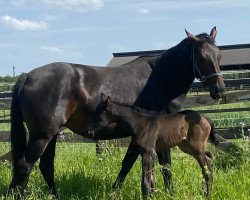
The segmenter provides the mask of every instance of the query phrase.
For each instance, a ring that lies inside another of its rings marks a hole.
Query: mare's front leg
[[[159,163],[161,166],[161,172],[163,176],[164,181],[165,189],[169,190],[169,191],[172,195],[173,191],[172,177],[171,168],[171,159],[170,148],[169,150],[161,151],[162,152],[157,152],[158,159]]]
[[[124,181],[126,176],[129,172],[139,155],[139,150],[136,144],[133,143],[133,141],[131,141],[128,148],[125,156],[122,162],[122,167],[115,182],[112,187],[114,188],[112,189],[117,189],[121,188],[122,185]]]
[[[54,178],[54,163],[55,151],[56,145],[57,135],[58,134],[54,135],[52,139],[47,146],[45,150],[40,159],[40,162],[39,167],[42,174],[52,194],[56,197],[58,196],[58,194]]]
[[[152,187],[152,183],[154,182],[153,171],[153,155],[147,154],[148,153],[143,153],[142,156],[142,175],[141,188],[142,192],[143,200],[147,200],[149,195],[153,188]]]

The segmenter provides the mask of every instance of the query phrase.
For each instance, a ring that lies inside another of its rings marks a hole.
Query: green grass
[[[55,162],[56,180],[59,189],[60,199],[66,200],[71,199],[78,199],[95,200],[93,199],[111,200],[115,199],[122,200],[129,200],[140,199],[141,192],[140,189],[141,167],[139,158],[136,164],[130,172],[127,177],[121,191],[112,191],[111,187],[119,171],[126,148],[121,149],[121,151],[113,151],[112,155],[107,154],[103,155],[103,161],[99,160],[95,153],[94,144],[68,143],[58,143]],[[229,155],[224,154],[210,146],[209,147],[213,152],[215,156],[214,161],[215,166],[214,171],[213,199],[218,200],[245,200],[249,199],[250,177],[250,155],[249,142],[243,141],[238,142],[244,150],[243,157],[245,161],[234,167],[227,166],[223,169],[218,167],[223,157],[225,164],[227,159],[231,159]],[[172,168],[175,193],[175,200],[204,199],[201,190],[201,173],[197,162],[189,156],[181,152],[176,148],[172,153],[173,161]],[[29,182],[27,194],[27,199],[51,199],[43,179],[36,164],[33,170]],[[0,194],[6,191],[8,185],[11,179],[10,163],[0,164]],[[156,174],[157,192],[152,199],[158,200],[165,199],[170,199],[169,193],[164,191],[162,176],[159,171],[160,166],[156,162],[155,170]],[[10,143],[0,143],[0,155],[8,151]],[[0,199],[5,199],[5,197],[0,195]],[[13,199],[13,197],[9,197],[6,199]]]
[[[0,123],[0,130],[3,131],[10,131],[10,123]]]

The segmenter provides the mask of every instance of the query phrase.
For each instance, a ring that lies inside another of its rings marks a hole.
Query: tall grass
[[[108,154],[103,154],[100,160],[95,154],[95,149],[93,144],[72,143],[58,143],[56,154],[55,167],[56,181],[59,189],[60,199],[78,199],[95,200],[93,199],[111,200],[115,199],[122,200],[129,200],[140,199],[141,193],[140,189],[141,169],[141,159],[138,159],[135,165],[128,175],[121,190],[119,191],[113,191],[111,187],[119,171],[126,148],[123,148],[119,151],[113,151],[112,155]],[[240,144],[244,151],[244,162],[234,167],[230,166],[223,168],[219,168],[221,162],[227,162],[221,158],[229,156],[224,154],[209,145],[209,149],[212,150],[215,156],[214,161],[214,174],[213,199],[241,200],[245,200],[249,199],[250,177],[250,154],[249,143],[241,140]],[[175,200],[192,199],[203,199],[201,188],[201,171],[196,161],[176,148],[172,151],[173,163],[172,167],[175,196]],[[31,175],[26,195],[26,199],[49,199],[53,198],[49,194],[45,183],[41,175],[37,165],[35,165]],[[0,194],[5,192],[11,179],[10,163],[0,163]],[[171,199],[168,192],[164,191],[162,176],[159,171],[160,167],[156,162],[155,168],[157,192],[152,198],[157,200],[166,199]],[[0,143],[0,155],[8,151],[10,143]],[[6,197],[0,195],[0,200]],[[10,195],[7,199],[14,199]]]

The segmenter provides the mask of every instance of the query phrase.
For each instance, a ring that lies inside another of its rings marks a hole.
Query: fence
[[[230,139],[243,137],[242,136],[242,131],[244,135],[247,136],[250,134],[249,129],[250,131],[250,127],[248,126],[242,127],[238,126],[240,127],[222,128],[218,128],[216,129],[216,133],[226,139]],[[224,109],[206,110],[197,110],[198,112],[206,114],[207,113],[219,113],[232,112],[230,113],[239,112],[243,112],[250,111],[250,108],[232,108],[228,109]],[[74,142],[92,142],[94,141],[83,137],[76,134],[65,134],[65,141]],[[9,141],[9,137],[10,135],[9,131],[0,131],[0,141]],[[9,115],[7,115],[3,116],[6,117],[8,116],[8,119],[4,119],[0,120],[0,123],[8,123],[10,122],[9,117]]]
[[[11,103],[11,99],[12,95],[11,92],[1,92],[0,95],[0,110],[3,110],[3,116],[0,116],[0,123],[9,123],[10,119],[9,112],[5,112],[10,110]],[[229,139],[238,137],[242,137],[242,132],[246,133],[245,134],[245,135],[249,135],[249,133],[250,127],[246,126],[247,127],[237,127],[220,129],[216,129],[217,133],[223,137],[227,139]],[[240,90],[245,89],[250,89],[250,78],[246,79],[226,80],[225,81],[225,85],[227,86],[228,90],[233,90],[231,89],[239,88]],[[206,110],[197,110],[198,112],[205,113],[212,113],[237,112],[241,112],[250,111],[250,108],[235,108],[233,109],[228,109]],[[82,137],[75,134],[66,134],[65,137],[66,135],[65,141],[76,142],[93,142],[93,140],[90,140]],[[0,131],[0,141],[9,141],[9,135],[10,135],[8,131]],[[198,82],[193,84],[191,88],[191,91],[197,91],[197,95],[199,91],[203,91],[202,84]],[[237,100],[250,100],[250,95],[247,96],[238,98]]]

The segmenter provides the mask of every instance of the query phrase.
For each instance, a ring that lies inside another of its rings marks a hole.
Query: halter
[[[206,80],[212,77],[219,76],[223,77],[224,76],[220,73],[213,73],[206,76],[203,75],[200,70],[197,64],[194,53],[194,47],[193,45],[193,50],[192,54],[193,60],[193,71],[194,77],[201,81],[202,83],[206,82]],[[196,72],[194,71],[197,71],[199,76],[199,77],[196,76]]]

